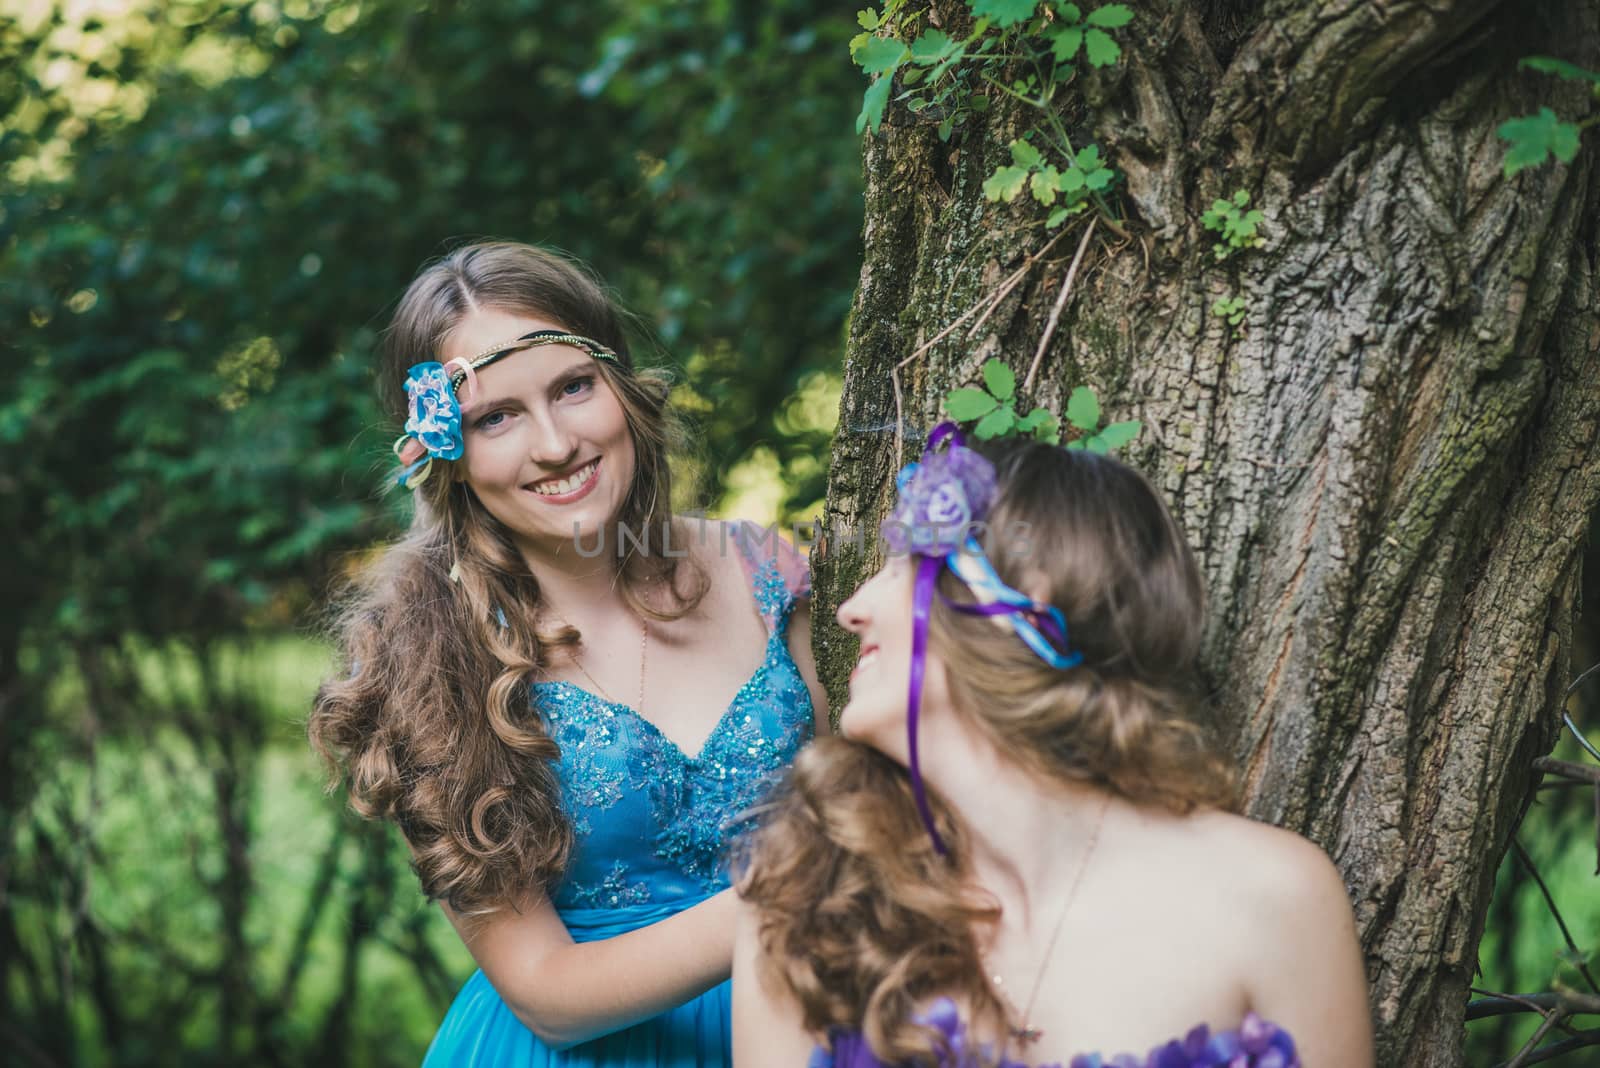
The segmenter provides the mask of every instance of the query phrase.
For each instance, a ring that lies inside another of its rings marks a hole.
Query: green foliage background
[[[309,634],[327,583],[404,519],[405,501],[379,492],[395,430],[378,409],[370,367],[386,314],[417,267],[455,242],[488,236],[545,242],[591,261],[639,315],[646,349],[679,370],[678,402],[696,420],[698,504],[790,514],[821,497],[846,314],[860,257],[861,200],[848,4],[517,0],[488,4],[297,0],[111,0],[66,4],[27,0],[0,5],[0,439],[0,533],[11,551],[0,576],[0,968],[0,1045],[30,1064],[414,1064],[471,962],[437,912],[423,903],[392,836],[344,817],[304,745],[303,716],[328,657]]]

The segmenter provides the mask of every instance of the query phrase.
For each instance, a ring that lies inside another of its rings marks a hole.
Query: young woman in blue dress
[[[417,508],[409,532],[364,568],[344,603],[337,634],[347,670],[321,687],[309,725],[312,742],[335,766],[357,811],[399,825],[426,895],[439,901],[480,967],[458,996],[427,1054],[426,1065],[717,1066],[729,1062],[729,976],[736,902],[727,888],[723,847],[731,826],[826,719],[810,656],[805,564],[788,545],[752,526],[674,517],[668,452],[673,436],[666,377],[632,363],[620,312],[600,282],[574,263],[529,245],[494,243],[464,247],[422,270],[400,302],[387,336],[383,380],[407,432],[395,445]]]
[[[839,731],[802,754],[749,846],[734,976],[735,1064],[865,1068],[902,1063],[1070,1065],[1074,1068],[1371,1068],[1373,1052],[1363,961],[1345,888],[1328,857],[1300,836],[1232,814],[1235,781],[1196,725],[1193,672],[1202,627],[1202,581],[1176,522],[1140,474],[1109,457],[1014,439],[966,448],[948,424],[901,479],[899,505],[884,529],[891,559],[839,609],[838,620],[862,642]]]

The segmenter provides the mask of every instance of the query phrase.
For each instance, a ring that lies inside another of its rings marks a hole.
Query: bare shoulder
[[[1231,891],[1262,920],[1303,921],[1310,914],[1350,914],[1350,897],[1339,871],[1324,849],[1297,833],[1237,814],[1211,810],[1187,816],[1196,846],[1209,858],[1208,867],[1229,882]]]

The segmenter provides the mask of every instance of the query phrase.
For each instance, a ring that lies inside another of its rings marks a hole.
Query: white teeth
[[[561,495],[573,492],[579,488],[589,479],[598,463],[597,459],[564,480],[542,482],[535,485],[533,491],[541,495]]]

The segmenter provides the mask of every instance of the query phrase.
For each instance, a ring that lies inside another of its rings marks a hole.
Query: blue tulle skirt
[[[629,1027],[565,1049],[551,1049],[522,1024],[500,998],[481,969],[473,974],[455,999],[426,1056],[423,1068],[546,1068],[727,1068],[731,1063],[731,985],[726,981],[684,1004]],[[576,909],[563,912],[562,917],[576,941],[593,941],[624,933],[670,915],[695,902],[677,902],[670,906],[609,909]]]

